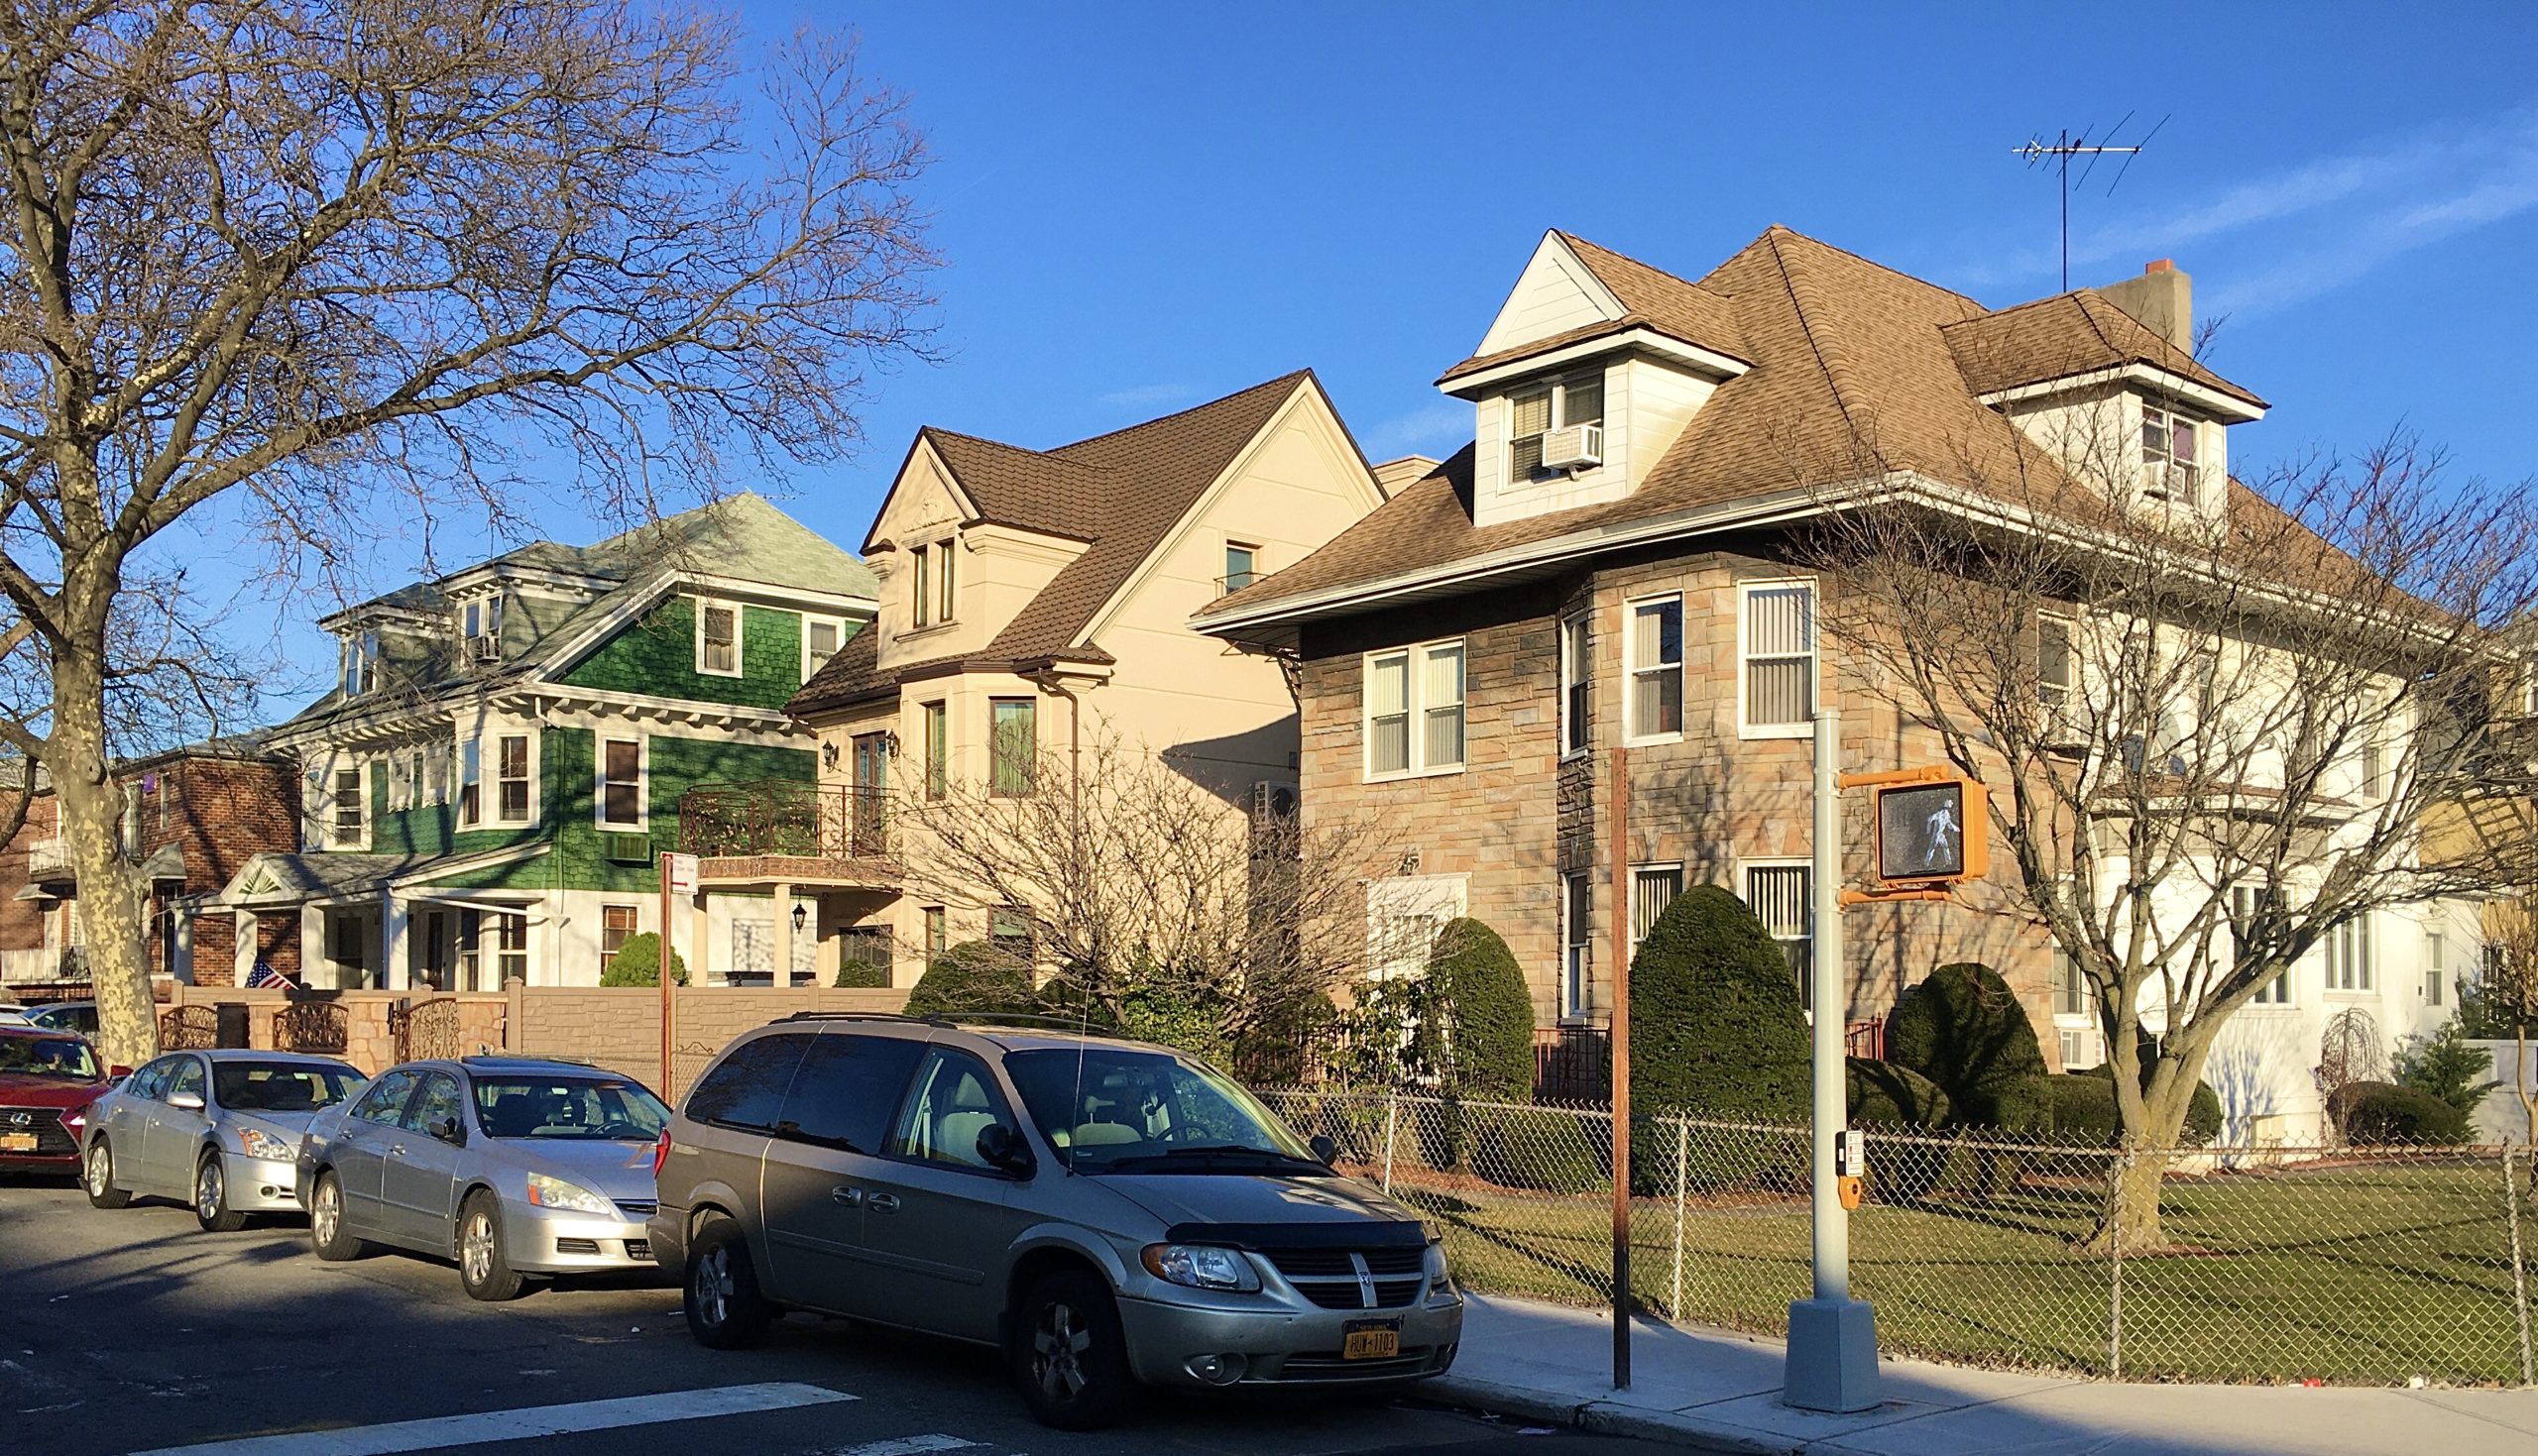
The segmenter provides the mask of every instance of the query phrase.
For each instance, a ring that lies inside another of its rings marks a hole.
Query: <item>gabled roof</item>
[[[1966,377],[1953,336],[1959,326],[1997,317],[1971,298],[1776,225],[1689,287],[1731,305],[1748,372],[1722,383],[1634,492],[1618,500],[1479,527],[1472,522],[1472,452],[1468,447],[1303,560],[1210,606],[1203,621],[1305,598],[1336,598],[1397,579],[1482,566],[1535,551],[1582,552],[1676,521],[1714,521],[1826,488],[1903,470],[1976,490],[2016,481],[2021,501],[2038,501],[2083,518],[2103,515],[2107,504],[1979,395]],[[2108,351],[2142,345],[2111,320],[2103,320],[2118,341]],[[2099,297],[2071,316],[2086,319],[2114,306]],[[2162,369],[2192,362],[2154,355]]]
[[[1094,617],[1298,391],[1321,388],[1311,370],[1293,372],[1192,409],[1042,452],[928,428],[923,435],[985,521],[1089,543],[975,656],[978,663],[1023,663],[1063,655],[1078,661],[1107,658],[1083,637]],[[851,640],[787,705],[798,715],[843,706],[879,686],[869,642],[859,652]]]
[[[1639,328],[1649,328],[1693,345],[1741,360],[1748,359],[1734,300],[1702,284],[1690,282],[1568,233],[1556,230],[1552,234],[1614,297],[1625,311],[1619,317],[1579,326],[1516,346],[1474,356],[1449,367],[1438,381],[1442,384],[1517,359]]]
[[[1944,331],[1969,389],[1979,396],[2133,364],[2148,365],[2263,409],[2263,399],[2219,376],[2093,288],[2083,288],[1948,325]]]

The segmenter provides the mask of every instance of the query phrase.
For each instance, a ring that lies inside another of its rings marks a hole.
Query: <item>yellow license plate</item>
[[[36,1135],[29,1133],[0,1133],[0,1153],[34,1152],[39,1145]]]
[[[1343,1332],[1342,1359],[1351,1361],[1398,1358],[1400,1348],[1400,1334],[1397,1324],[1387,1324],[1364,1327],[1350,1327]]]

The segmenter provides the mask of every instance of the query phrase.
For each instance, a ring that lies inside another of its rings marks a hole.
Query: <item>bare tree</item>
[[[1387,832],[1371,821],[1336,818],[1307,828],[1291,803],[1251,803],[1242,785],[1215,783],[1208,768],[1106,737],[1072,753],[1047,755],[1028,771],[1005,755],[982,781],[950,780],[938,796],[904,795],[897,827],[914,891],[977,911],[1007,915],[1030,933],[1032,967],[1111,1023],[1133,1026],[1160,1013],[1199,1021],[1196,1032],[1223,1053],[1253,1037],[1283,1035],[1293,1017],[1362,976],[1365,954],[1361,866],[1374,860]]]
[[[2529,844],[2422,835],[2427,815],[2480,785],[2518,705],[2494,689],[2508,664],[2491,631],[2538,602],[2538,526],[2529,492],[2443,479],[2438,455],[2398,438],[2358,458],[2305,460],[2248,484],[2178,472],[2146,475],[2137,430],[2109,401],[2062,446],[2062,467],[1967,460],[1973,492],[1868,468],[1873,491],[1827,529],[1820,551],[1839,581],[1827,606],[1827,632],[1905,718],[1933,734],[1948,760],[1990,787],[1991,827],[2019,903],[2077,967],[2108,1045],[2123,1145],[2136,1151],[2096,1238],[2138,1250],[2161,1244],[2157,1191],[2208,1056],[2225,1022],[2303,960],[2371,911],[2486,892]]]
[[[2462,978],[2461,1015],[2468,1036],[2512,1040],[2515,1054],[2509,1088],[2524,1114],[2525,1142],[2538,1148],[2538,1063],[2532,1060],[2532,1034],[2538,1034],[2538,886],[2523,885],[2487,908],[2482,961],[2472,978]]]
[[[182,653],[154,649],[138,585],[209,538],[340,581],[357,543],[455,506],[499,524],[519,519],[521,491],[547,479],[601,515],[645,519],[666,496],[713,491],[727,450],[813,458],[852,443],[866,371],[922,347],[928,253],[910,190],[925,157],[898,98],[860,79],[852,44],[807,37],[777,51],[762,75],[742,65],[731,19],[605,0],[19,0],[0,9],[0,646],[33,653],[50,696],[0,721],[0,743],[50,770],[82,901],[108,1058],[135,1062],[156,1045],[142,946],[143,883],[117,850],[111,774],[119,688],[139,674],[182,675]]]

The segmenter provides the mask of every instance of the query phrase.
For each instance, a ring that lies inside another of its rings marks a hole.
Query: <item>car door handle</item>
[[[394,1157],[402,1157],[406,1153],[404,1144],[391,1144],[387,1150],[387,1156]]]
[[[846,1185],[836,1185],[831,1189],[830,1197],[833,1202],[849,1207],[862,1206],[865,1196],[862,1190]]]
[[[885,1214],[897,1212],[901,1202],[897,1196],[886,1193],[872,1193],[865,1200],[865,1205],[871,1212]]]

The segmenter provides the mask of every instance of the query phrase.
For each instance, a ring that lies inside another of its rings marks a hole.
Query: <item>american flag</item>
[[[254,965],[245,982],[246,988],[264,988],[296,989],[295,984],[288,976],[275,968],[269,961],[258,960]]]

